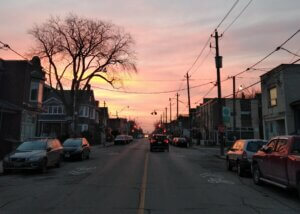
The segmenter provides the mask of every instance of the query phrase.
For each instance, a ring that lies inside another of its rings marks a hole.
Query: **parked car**
[[[90,145],[86,138],[70,138],[66,140],[65,140],[63,144],[64,152],[64,157],[65,159],[72,158],[76,158],[82,160],[91,158],[90,157],[90,151],[91,153]]]
[[[251,171],[252,156],[264,145],[268,142],[266,140],[258,139],[249,139],[245,140],[241,139],[234,142],[234,144],[229,149],[226,155],[226,165],[227,169],[231,171],[233,167],[237,167],[237,172],[239,176],[243,176],[246,171]]]
[[[187,140],[185,139],[187,138],[181,137],[177,137],[173,139],[173,145],[178,146],[188,147],[189,144]]]
[[[273,138],[254,155],[253,156],[252,168],[253,178],[254,183],[258,185],[265,182],[284,188],[297,188],[300,198],[300,136],[279,136],[274,138]]]
[[[34,139],[26,141],[19,145],[16,150],[4,157],[3,162],[3,172],[8,173],[12,170],[38,170],[44,173],[47,169],[47,167],[52,166],[60,167],[61,159],[63,152],[63,147],[58,139],[52,139],[44,138],[46,139],[40,138],[42,139]]]
[[[131,141],[130,140],[127,135],[117,135],[115,139],[114,138],[114,143],[115,145],[120,144],[127,144]]]
[[[155,150],[163,150],[163,151],[165,150],[169,152],[169,142],[166,135],[160,134],[153,134],[150,140],[150,152],[153,152]]]

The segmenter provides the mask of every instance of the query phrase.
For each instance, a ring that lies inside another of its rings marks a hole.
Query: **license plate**
[[[69,158],[70,156],[69,152],[68,154],[67,152],[65,155],[66,158]]]
[[[163,143],[159,141],[158,144],[162,144]]]

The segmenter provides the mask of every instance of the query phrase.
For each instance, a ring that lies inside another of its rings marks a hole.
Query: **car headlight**
[[[43,158],[39,156],[36,156],[28,158],[28,161],[38,161],[42,159]]]

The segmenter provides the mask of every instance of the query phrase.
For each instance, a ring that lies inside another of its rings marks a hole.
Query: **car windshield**
[[[47,145],[46,141],[27,141],[23,143],[18,147],[17,146],[17,151],[25,151],[40,150],[44,150],[46,149],[46,145]]]
[[[252,152],[257,152],[261,147],[267,143],[268,142],[262,141],[249,141],[247,145],[247,146],[246,150]]]
[[[63,146],[68,147],[77,147],[81,145],[81,139],[67,139],[63,144]]]

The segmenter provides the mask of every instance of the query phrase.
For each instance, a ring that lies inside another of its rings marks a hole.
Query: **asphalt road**
[[[214,156],[219,152],[214,148],[184,148],[170,147],[170,152],[158,152],[150,153],[147,140],[139,140],[127,145],[113,146],[105,148],[99,147],[93,147],[91,159],[83,162],[77,161],[65,162],[60,169],[52,168],[46,174],[30,173],[17,173],[0,176],[0,214],[13,213],[31,214],[38,213],[91,213],[112,214],[116,213],[125,214],[164,214],[185,213],[189,214],[210,213],[300,213],[300,202],[295,191],[288,191],[269,185],[255,186],[250,177],[240,178],[233,172],[225,171],[225,161]]]

